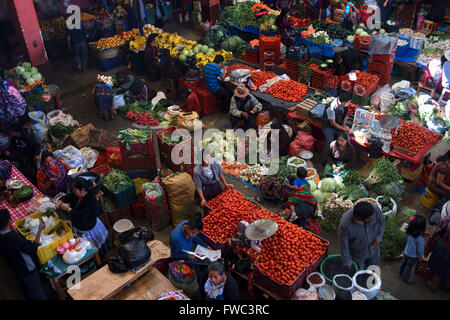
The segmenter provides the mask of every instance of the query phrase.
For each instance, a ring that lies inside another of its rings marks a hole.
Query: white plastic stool
[[[444,100],[444,98],[446,94],[450,94],[450,89],[448,88],[444,88],[443,87],[442,92],[440,96],[438,101],[439,105],[445,105],[447,103],[448,99],[446,100]]]

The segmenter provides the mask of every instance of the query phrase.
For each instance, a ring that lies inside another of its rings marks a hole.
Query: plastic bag
[[[164,115],[164,120],[169,121],[174,117],[179,115],[180,111],[181,111],[181,107],[174,105],[175,106],[170,106],[167,111]]]
[[[314,107],[314,108],[309,111],[309,116],[313,119],[321,120],[323,118],[323,114],[326,106],[323,104],[319,104]]]
[[[389,85],[387,83],[386,85],[380,88],[374,93],[372,95],[371,104],[377,108],[381,107],[380,106],[381,99],[380,96],[385,93],[390,93],[391,90]]]
[[[315,140],[314,137],[302,131],[299,131],[294,141],[290,144],[289,149],[289,153],[287,153],[291,156],[299,156],[300,151],[305,150],[309,150],[310,152],[313,148]]]
[[[99,152],[91,148],[87,147],[83,148],[80,151],[82,154],[85,161],[85,167],[88,169],[93,168],[97,160],[99,153]]]
[[[133,239],[121,245],[119,249],[120,256],[124,259],[126,266],[130,269],[136,268],[147,262],[151,258],[151,253],[150,249],[143,240]]]
[[[372,36],[371,39],[369,50],[369,55],[388,54],[390,54],[397,40],[393,37],[384,35],[380,33],[379,33]]]
[[[125,261],[122,257],[118,256],[116,257],[112,257],[108,259],[107,263],[109,268],[111,272],[116,273],[123,273],[128,272],[129,269],[128,268],[126,265]]]
[[[64,253],[62,258],[65,263],[68,264],[74,264],[81,260],[86,254],[86,248],[82,248],[80,251],[74,250],[69,251],[68,249],[65,253]]]
[[[128,230],[123,233],[119,236],[119,241],[120,239],[121,243],[125,243],[129,241],[134,239],[137,240],[142,240],[147,243],[148,242],[154,240],[154,236],[155,237],[153,232],[147,228],[143,226],[140,226],[140,227]]]
[[[29,117],[31,120],[31,124],[33,133],[36,140],[39,144],[42,144],[46,139],[48,131],[48,125],[45,114],[43,112],[39,111],[34,111],[36,112],[30,112],[28,113]]]
[[[405,89],[409,87],[410,87],[411,82],[404,80],[401,81],[396,83],[392,86],[392,91],[396,91],[401,89]]]
[[[301,288],[295,291],[294,296],[293,294],[292,300],[319,300],[318,293],[317,295],[317,290],[314,288],[312,287],[307,290],[302,288]]]
[[[167,98],[165,94],[163,92],[159,91],[160,92],[157,92],[156,96],[151,100],[151,104],[154,106],[156,106],[156,105],[160,100],[165,99],[167,100]]]
[[[113,105],[115,110],[116,110],[120,107],[125,105],[125,101],[124,96],[125,95],[122,94],[114,96],[113,101]]]
[[[64,160],[69,166],[73,168],[84,167],[85,163],[84,158],[82,154],[78,149],[71,145],[63,149],[55,151],[54,154],[56,158]]]

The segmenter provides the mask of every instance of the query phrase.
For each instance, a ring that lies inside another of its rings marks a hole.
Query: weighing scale
[[[255,251],[260,252],[261,248],[259,246],[262,240],[266,239],[275,234],[278,229],[278,224],[274,221],[270,219],[258,219],[249,224],[249,223],[245,221],[240,221],[237,228],[238,230],[238,234],[232,238],[232,242],[239,246],[248,246],[252,247]]]

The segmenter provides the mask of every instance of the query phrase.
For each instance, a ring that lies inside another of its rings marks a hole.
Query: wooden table
[[[155,300],[161,295],[164,290],[171,291],[178,291],[179,289],[172,284],[160,271],[154,268],[145,275],[140,279],[131,287],[124,290],[117,295],[112,299],[117,300]],[[184,293],[183,295],[188,299],[189,299]]]
[[[118,274],[112,273],[107,265],[97,271],[85,279],[80,282],[80,289],[72,288],[68,289],[68,294],[75,300],[100,300],[109,299],[120,293],[121,290],[128,285],[146,274],[152,267],[153,263],[158,260],[170,257],[170,249],[158,240],[153,240],[147,244],[150,249],[152,254],[151,257],[152,261],[149,265],[142,269],[137,273],[130,271]]]

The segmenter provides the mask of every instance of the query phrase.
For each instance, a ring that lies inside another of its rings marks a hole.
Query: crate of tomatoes
[[[377,75],[370,74],[363,72],[359,72],[357,75],[357,79],[355,83],[354,84],[354,88],[353,93],[366,98],[377,90],[380,77],[376,76]]]

